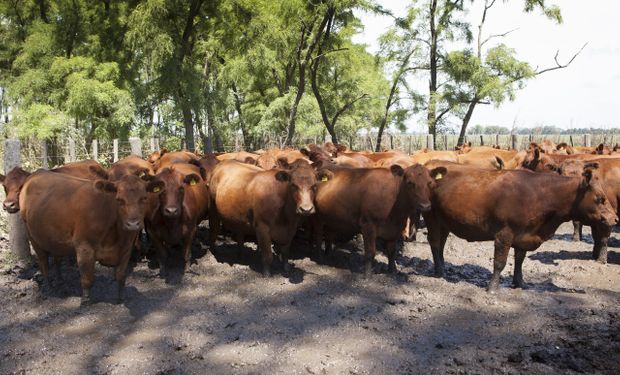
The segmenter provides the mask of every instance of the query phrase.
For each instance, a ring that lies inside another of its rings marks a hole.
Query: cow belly
[[[117,266],[120,262],[121,255],[132,249],[128,248],[124,248],[123,249],[121,245],[117,246],[103,247],[96,249],[96,259],[101,265],[112,267]]]

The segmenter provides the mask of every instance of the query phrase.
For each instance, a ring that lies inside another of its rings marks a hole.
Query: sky
[[[486,35],[502,33],[516,28],[502,41],[517,51],[517,57],[540,69],[555,66],[554,57],[559,49],[559,61],[564,64],[587,42],[587,46],[569,67],[542,74],[527,83],[526,87],[518,92],[513,102],[505,102],[496,108],[491,105],[478,106],[469,125],[499,125],[511,128],[514,122],[519,128],[543,125],[553,125],[566,129],[587,127],[616,128],[620,126],[620,0],[556,0],[547,2],[559,5],[563,16],[563,23],[559,25],[538,12],[523,13],[523,0],[500,1],[488,12],[484,31]],[[374,53],[377,49],[377,39],[393,22],[393,18],[358,12],[365,30],[354,38],[354,42],[367,44],[367,50]],[[409,1],[389,0],[376,0],[398,16],[404,15]],[[473,26],[477,26],[481,17],[483,1],[477,0],[467,16]],[[413,118],[408,126],[410,131],[425,131],[425,126],[420,118]],[[426,81],[413,83],[422,88],[428,87]]]

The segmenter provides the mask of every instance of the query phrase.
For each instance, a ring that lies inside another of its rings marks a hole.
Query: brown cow
[[[168,152],[161,156],[162,157],[153,164],[155,172],[170,166],[176,163],[187,163],[192,160],[198,160],[201,158],[193,152],[185,151],[178,151],[174,152]]]
[[[561,223],[574,219],[605,225],[614,225],[618,218],[606,197],[601,182],[592,169],[585,168],[580,178],[538,173],[527,171],[491,171],[447,165],[448,173],[437,182],[432,194],[432,210],[424,214],[428,230],[428,238],[435,264],[435,274],[442,277],[444,268],[443,251],[449,232],[469,241],[495,241],[494,265],[493,275],[487,288],[490,292],[498,289],[501,273],[505,265],[510,247],[515,248],[515,267],[513,281],[514,287],[523,287],[522,264],[527,251],[533,251],[552,236]]]
[[[134,240],[143,226],[149,192],[162,188],[162,182],[146,182],[136,176],[126,176],[116,182],[101,180],[92,181],[39,170],[26,180],[20,195],[21,215],[26,224],[31,244],[37,256],[39,265],[44,278],[48,280],[48,256],[60,257],[75,254],[80,274],[83,304],[90,302],[90,290],[94,281],[94,269],[96,260],[104,265],[115,267],[115,277],[118,284],[118,301],[123,299],[126,270]]]
[[[343,169],[326,171],[327,180],[319,186],[316,197],[317,214],[312,220],[315,231],[315,244],[319,255],[323,239],[323,233],[326,232],[325,253],[331,252],[331,239],[335,233],[354,235],[361,232],[364,238],[365,258],[365,272],[368,276],[372,271],[372,264],[376,251],[376,238],[384,238],[387,242],[387,252],[390,272],[395,272],[395,248],[397,240],[400,239],[407,219],[416,209],[426,211],[430,209],[430,189],[433,183],[432,176],[446,172],[443,167],[430,172],[420,165],[411,166],[406,169],[394,164],[390,169],[382,168]]]
[[[132,175],[140,176],[145,175],[154,176],[154,169],[152,164],[136,155],[130,155],[112,164],[108,170],[109,180],[114,181],[120,180],[123,176]]]
[[[211,153],[207,153],[197,161],[190,161],[190,164],[194,164],[200,168],[204,168],[205,174],[204,181],[207,182],[210,180],[213,171],[216,165],[220,162],[217,158],[215,154]]]
[[[10,213],[14,213],[18,212],[20,208],[19,203],[19,194],[24,184],[31,173],[24,170],[20,167],[14,167],[6,176],[0,175],[0,183],[2,183],[5,190],[6,198],[3,204],[3,209]],[[65,175],[92,180],[99,179],[107,179],[107,173],[95,160],[86,160],[69,163],[63,166],[52,169],[50,172],[60,173]]]
[[[257,166],[265,170],[273,169],[278,167],[279,165],[278,161],[282,159],[286,160],[289,165],[299,159],[303,159],[308,160],[309,153],[304,149],[300,150],[286,149],[274,149],[276,148],[268,150],[257,158],[256,163]]]
[[[209,205],[209,194],[206,182],[204,181],[205,169],[188,164],[178,163],[159,170],[153,181],[161,182],[163,190],[154,201],[147,218],[147,231],[156,248],[160,267],[160,274],[165,277],[166,271],[166,261],[168,254],[167,248],[176,245],[182,245],[185,272],[191,264],[191,246],[199,223],[207,217]]]
[[[226,153],[215,156],[219,161],[230,160],[236,160],[243,163],[254,165],[256,165],[256,161],[260,155],[257,153],[253,153],[242,151],[238,152]]]
[[[573,176],[578,175],[578,172],[584,168],[592,168],[596,169],[596,173],[603,182],[606,195],[615,212],[619,214],[620,188],[620,159],[606,158],[585,161],[581,160],[568,160],[563,162],[560,167],[560,174],[568,176]],[[574,230],[573,239],[577,241],[581,239],[581,230],[582,224],[590,225],[592,229],[592,236],[594,241],[593,254],[593,258],[601,263],[607,263],[607,246],[609,237],[611,233],[611,228],[595,222],[586,222],[582,223],[574,221]]]
[[[168,151],[166,148],[163,148],[163,149],[152,152],[146,159],[149,163],[154,164],[165,154],[169,152]]]
[[[211,246],[214,246],[220,222],[239,237],[240,242],[244,236],[255,234],[262,255],[263,273],[266,276],[270,274],[270,267],[273,257],[271,246],[273,241],[283,258],[285,271],[289,269],[288,260],[289,247],[302,217],[315,213],[314,198],[317,187],[317,173],[306,163],[299,161],[290,170],[271,170],[265,171],[257,167],[233,161],[225,161],[216,166],[210,181],[211,207],[209,215],[211,232]]]

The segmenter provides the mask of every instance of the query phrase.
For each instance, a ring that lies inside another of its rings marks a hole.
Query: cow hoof
[[[499,290],[499,286],[496,284],[489,284],[486,290],[490,294],[496,294]]]
[[[80,304],[81,307],[85,307],[92,304],[92,300],[88,297],[81,297]]]
[[[597,261],[595,262],[602,264],[606,264],[607,262],[607,258],[605,257],[600,257],[594,260]]]
[[[388,273],[391,274],[395,274],[397,273],[397,269],[395,265],[391,264],[388,267]]]
[[[262,276],[266,278],[272,277],[271,276],[270,268],[268,266],[264,266],[263,269]]]
[[[572,241],[576,242],[580,242],[581,240],[582,239],[578,236],[573,236],[572,239]]]

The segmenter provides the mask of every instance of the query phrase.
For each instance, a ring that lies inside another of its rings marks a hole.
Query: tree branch
[[[342,51],[349,50],[349,48],[345,47],[341,48],[340,48],[328,51],[320,54],[312,58],[312,60],[318,59],[331,53],[339,52]]]
[[[546,68],[542,70],[538,71],[536,71],[535,75],[539,75],[547,72],[568,67],[575,59],[584,49],[587,46],[588,42],[586,42],[581,48],[578,52],[575,53],[569,61],[565,64],[561,64],[558,59],[559,51],[559,49],[555,54],[554,58],[556,65],[555,67]]]
[[[489,36],[481,43],[481,47],[492,39],[494,38],[503,37],[504,37],[513,32],[519,29],[520,28],[516,28],[500,34],[494,34]]]

